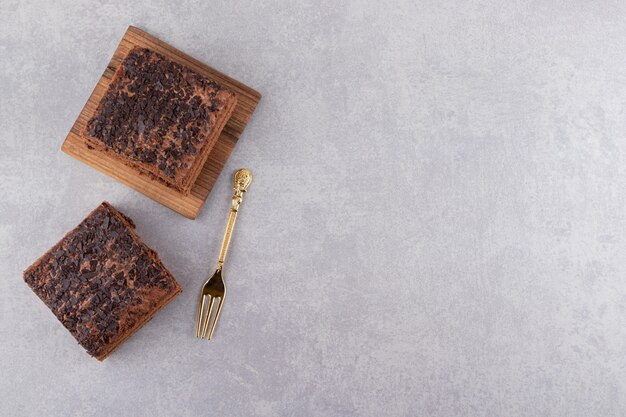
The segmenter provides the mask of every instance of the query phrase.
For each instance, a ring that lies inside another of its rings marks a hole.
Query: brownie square
[[[236,103],[236,95],[216,82],[208,79],[191,69],[147,48],[134,47],[127,54],[117,69],[93,116],[87,123],[83,136],[90,146],[111,153],[121,162],[157,179],[185,195],[188,195],[222,130],[231,115]]]
[[[145,245],[136,233],[134,222],[106,202],[104,202],[76,227],[24,272],[24,280],[91,356],[103,360],[124,341],[146,323],[158,311],[182,291],[176,280],[164,266],[155,252]]]

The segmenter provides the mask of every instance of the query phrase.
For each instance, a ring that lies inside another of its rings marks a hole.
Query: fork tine
[[[203,322],[203,326],[201,335],[201,339],[206,337],[207,330],[209,326],[209,322],[211,321],[211,312],[216,298],[211,295],[208,295],[209,300],[208,307],[208,311],[206,316],[204,317],[206,318]]]
[[[202,327],[204,314],[205,304],[206,297],[202,293],[198,302],[198,311],[197,315],[196,332],[196,337],[200,339],[200,331]]]
[[[218,302],[215,318],[212,323],[209,332],[208,336],[208,340],[211,340],[212,335],[217,323],[222,307],[224,297],[222,296],[223,297],[218,297],[219,301]]]

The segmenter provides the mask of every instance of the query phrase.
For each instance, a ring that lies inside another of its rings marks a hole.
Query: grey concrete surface
[[[0,15],[0,416],[626,416],[626,49],[625,2],[549,1],[368,2],[160,1],[114,2],[1,0]],[[128,25],[135,24],[262,92],[264,98],[198,219],[190,221],[59,152],[60,146]],[[102,364],[87,355],[22,281],[21,272],[105,198],[136,220],[140,235],[156,250],[184,287],[184,293]],[[229,203],[232,172],[245,165],[256,175],[243,206],[226,270],[229,294],[214,343],[200,343],[192,337],[197,288],[214,266]]]

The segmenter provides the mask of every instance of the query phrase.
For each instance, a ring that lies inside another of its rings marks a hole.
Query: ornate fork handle
[[[247,190],[252,181],[252,175],[250,171],[246,169],[241,169],[236,172],[234,179],[234,193],[232,198],[229,218],[223,239],[219,257],[216,269],[221,270],[225,261],[231,238],[238,212],[243,199],[243,195]]]

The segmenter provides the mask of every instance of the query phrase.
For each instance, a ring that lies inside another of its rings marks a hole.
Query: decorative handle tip
[[[252,172],[247,169],[240,169],[235,173],[234,182],[234,189],[242,192],[246,192],[248,188],[252,181]]]

